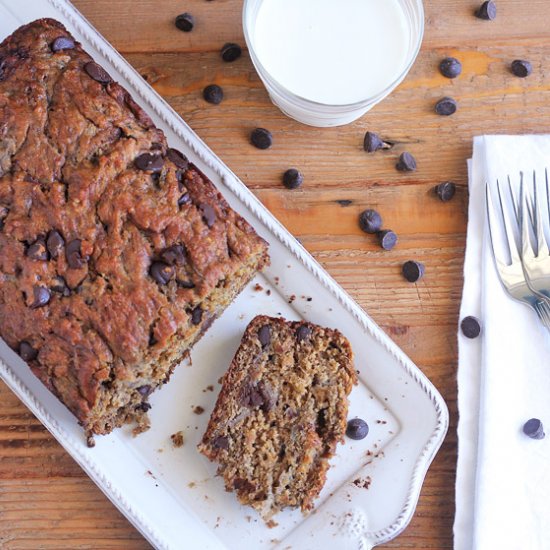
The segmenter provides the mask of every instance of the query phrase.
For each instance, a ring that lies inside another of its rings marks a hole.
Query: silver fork
[[[516,239],[516,234],[519,235],[518,210],[511,184],[509,177],[508,186],[514,212],[515,224],[512,220],[510,213],[504,203],[500,183],[496,181],[496,186],[502,222],[500,224],[492,199],[490,185],[486,185],[486,198],[487,216],[491,245],[491,249],[498,275],[505,290],[513,299],[530,307],[534,310],[545,327],[550,329],[550,306],[546,298],[538,294],[528,285]],[[510,263],[499,258],[496,249],[496,240],[499,232],[502,236],[510,258]],[[522,195],[523,182],[520,186]]]
[[[538,294],[550,299],[550,252],[544,230],[544,225],[539,196],[540,192],[537,187],[536,174],[534,171],[533,175],[532,202],[529,197],[530,193],[525,189],[522,180],[521,189],[521,197],[520,216],[521,236],[522,258],[525,272],[529,286]],[[548,177],[548,170],[545,174],[546,182],[546,203],[550,205],[550,193]],[[534,234],[533,246],[531,246],[530,234]]]

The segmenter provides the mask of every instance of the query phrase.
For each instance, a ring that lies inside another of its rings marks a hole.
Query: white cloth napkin
[[[523,171],[529,179],[535,169],[542,182],[545,168],[550,166],[550,136],[487,136],[475,138],[473,159],[470,163],[470,200],[467,245],[464,273],[464,287],[460,318],[470,315],[478,316],[482,324],[482,337],[470,341],[459,332],[458,404],[459,409],[457,478],[456,485],[455,550],[550,550],[550,336],[529,308],[510,299],[500,284],[490,251],[485,219],[485,183],[510,176],[512,183],[519,188],[519,172]],[[522,425],[531,417],[541,418],[548,436],[543,440],[531,440],[522,433]]]

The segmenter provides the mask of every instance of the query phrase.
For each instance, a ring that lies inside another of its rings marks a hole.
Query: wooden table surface
[[[357,122],[344,128],[314,129],[289,120],[272,105],[246,54],[231,65],[220,61],[219,49],[228,40],[244,44],[240,22],[241,0],[73,0],[77,7],[153,86],[337,280],[395,340],[442,392],[452,414],[449,433],[427,476],[415,517],[406,531],[386,548],[451,548],[457,439],[456,336],[461,289],[468,202],[466,160],[471,154],[473,135],[493,133],[549,133],[550,127],[550,31],[550,1],[497,0],[499,17],[493,22],[477,20],[472,14],[479,2],[466,0],[426,0],[426,36],[419,59],[405,82],[389,98]],[[141,549],[150,547],[111,504],[33,416],[5,386],[0,383],[0,547],[4,549]],[[399,246],[386,253],[357,228],[357,215],[368,206],[378,209],[399,238]],[[392,149],[368,156],[361,148],[366,129],[378,132],[396,145]],[[259,151],[248,145],[248,133],[257,125],[271,129],[275,142],[271,150]],[[402,262],[414,258],[426,263],[426,277],[416,285],[405,282],[400,273]],[[448,55],[456,56],[463,62],[463,76],[450,82],[437,71],[439,60]],[[290,192],[281,186],[281,174],[291,166],[300,167],[306,179],[302,189]],[[443,204],[430,193],[433,185],[453,179],[460,187],[454,200]],[[446,94],[456,98],[460,106],[455,116],[444,118],[434,114],[433,104]],[[203,102],[201,91],[208,83],[222,84],[227,98],[217,107]],[[418,160],[418,171],[409,175],[394,170],[397,156],[406,149]],[[527,80],[512,76],[508,67],[515,58],[531,59],[535,71]],[[185,10],[195,14],[196,26],[192,33],[182,33],[173,26],[174,17]]]

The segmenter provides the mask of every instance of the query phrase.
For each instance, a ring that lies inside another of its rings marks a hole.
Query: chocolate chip
[[[379,213],[372,209],[367,209],[360,214],[359,219],[359,225],[362,230],[366,233],[372,234],[376,233],[381,230],[382,224],[382,219]]]
[[[180,196],[180,197],[178,200],[178,206],[182,206],[190,203],[191,201],[191,197],[189,193],[187,192]]]
[[[29,174],[27,172],[24,177],[24,181],[29,183],[38,184],[40,183],[40,181]]]
[[[448,181],[440,184],[435,187],[434,190],[439,199],[443,202],[447,202],[451,200],[455,196],[456,190],[456,184],[452,182]]]
[[[385,250],[389,251],[394,248],[397,243],[397,235],[391,230],[385,230],[378,232],[378,238],[380,246]]]
[[[439,66],[441,74],[445,77],[450,79],[454,79],[460,75],[462,71],[462,67],[461,62],[457,59],[453,57],[447,57],[441,61]]]
[[[335,201],[338,204],[343,207],[347,207],[352,205],[353,204],[353,200],[349,199],[339,199]]]
[[[213,227],[217,217],[215,211],[212,206],[206,203],[201,203],[199,206],[202,216],[203,221],[209,228]]]
[[[375,152],[383,147],[385,143],[381,139],[377,134],[373,132],[367,131],[364,138],[364,144],[363,144],[365,152],[371,153]]]
[[[135,408],[144,412],[148,412],[152,407],[153,406],[149,403],[147,402],[143,402]]]
[[[63,251],[65,243],[64,239],[58,231],[52,229],[48,235],[46,245],[51,258],[56,259]]]
[[[364,420],[357,418],[351,420],[347,422],[346,434],[350,439],[357,440],[361,440],[365,438],[368,434],[369,430],[368,424]]]
[[[9,213],[9,212],[8,208],[1,206],[0,207],[0,230],[2,230],[4,226],[4,221],[7,216]]]
[[[186,170],[188,166],[189,162],[187,158],[183,153],[178,150],[173,148],[169,148],[167,152],[167,157],[175,166],[181,170]],[[183,178],[183,173],[182,176]]]
[[[465,337],[471,339],[475,339],[480,335],[481,331],[481,327],[480,323],[478,319],[472,316],[468,316],[463,319],[461,323],[461,329]]]
[[[40,261],[44,261],[48,260],[48,253],[45,240],[43,237],[39,237],[27,248],[26,255],[33,260]]]
[[[185,181],[185,170],[181,170],[177,169],[175,173],[177,181],[178,181],[178,187],[179,191],[181,191],[186,190]]]
[[[414,172],[417,168],[417,164],[415,158],[408,152],[403,152],[400,156],[397,164],[396,165],[397,170],[404,172]]]
[[[476,17],[486,20],[494,20],[497,14],[497,10],[495,2],[491,1],[485,1],[475,13]]]
[[[44,306],[48,304],[50,300],[51,296],[50,290],[44,287],[40,286],[33,286],[33,292],[34,300],[30,307],[32,309],[36,309]]]
[[[532,65],[529,61],[523,60],[514,60],[511,65],[511,70],[514,75],[521,78],[525,78],[532,74]]]
[[[146,397],[150,395],[152,391],[152,389],[150,385],[144,385],[137,388],[137,391],[141,396]]]
[[[291,168],[284,173],[283,178],[283,182],[284,186],[288,189],[295,189],[301,186],[303,182],[303,175],[297,169]]]
[[[277,394],[268,382],[260,381],[258,385],[258,388],[262,397],[263,403],[261,406],[262,410],[267,413],[274,409],[277,404],[278,398]]]
[[[529,437],[536,440],[540,440],[545,438],[545,435],[543,425],[540,419],[532,418],[525,423],[523,427],[523,433]]]
[[[186,281],[178,279],[176,279],[176,282],[178,286],[179,287],[187,289],[191,289],[195,288],[196,285],[191,281]]]
[[[184,32],[189,32],[193,30],[195,22],[194,18],[191,14],[186,12],[177,16],[175,19],[175,26],[180,30]]]
[[[254,408],[262,406],[264,403],[263,397],[259,388],[251,384],[249,384],[242,387],[240,398],[241,405],[250,408]]]
[[[312,333],[312,329],[309,326],[305,325],[300,325],[296,331],[296,338],[298,342],[301,342],[308,339]]]
[[[182,245],[174,245],[168,248],[167,248],[161,253],[160,258],[166,263],[170,265],[176,265],[180,266],[185,264],[187,259],[186,248]]]
[[[435,106],[435,111],[438,115],[443,116],[451,116],[456,112],[457,108],[457,102],[452,98],[448,97],[444,97],[437,102]]]
[[[247,494],[255,493],[257,487],[252,483],[245,479],[239,478],[235,478],[233,482],[233,488],[237,491],[242,491]]]
[[[33,348],[27,341],[21,341],[19,347],[19,354],[22,359],[27,362],[34,360],[38,355],[38,351]]]
[[[73,39],[69,37],[62,36],[57,38],[52,42],[51,47],[52,52],[57,52],[63,50],[72,49],[75,47],[75,43]]]
[[[60,276],[55,276],[53,280],[53,284],[50,288],[51,291],[61,294],[66,297],[70,295],[71,291],[67,285],[64,278]]]
[[[241,56],[242,52],[241,48],[238,44],[232,43],[227,43],[222,47],[221,54],[222,59],[226,62],[232,62],[236,60]]]
[[[198,325],[202,322],[203,312],[202,307],[198,306],[193,309],[191,316],[191,321],[193,325]]]
[[[256,128],[251,132],[250,139],[251,144],[257,148],[262,150],[266,150],[272,146],[273,140],[272,134],[265,128]]]
[[[175,272],[174,268],[166,263],[162,262],[154,262],[150,268],[150,275],[158,284],[162,285],[166,285],[174,276]]]
[[[143,153],[137,157],[134,161],[134,165],[140,170],[145,171],[157,172],[161,171],[164,163],[162,156],[158,154]]]
[[[212,446],[217,449],[222,449],[226,450],[229,449],[229,442],[228,437],[224,436],[216,436],[212,441]]]
[[[65,253],[66,255],[67,262],[70,268],[74,269],[78,269],[82,268],[86,264],[88,260],[88,256],[83,256],[81,252],[81,239],[74,239],[67,244]]]
[[[221,103],[224,97],[223,89],[219,85],[213,84],[204,88],[203,93],[203,97],[207,102],[212,104],[217,105]]]
[[[262,347],[265,347],[269,345],[271,341],[271,329],[269,325],[263,325],[258,331],[258,338]]]
[[[415,261],[408,261],[403,264],[402,271],[404,278],[411,283],[415,283],[422,278],[425,272],[425,267],[422,263]]]
[[[108,73],[98,63],[91,61],[84,65],[84,69],[89,76],[93,79],[102,84],[106,84],[111,83],[112,79]]]

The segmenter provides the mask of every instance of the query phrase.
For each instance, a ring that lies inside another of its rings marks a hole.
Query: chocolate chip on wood
[[[461,62],[457,59],[453,57],[447,57],[441,61],[439,66],[441,74],[445,77],[451,79],[457,78],[461,74],[462,70],[462,66]]]
[[[435,111],[438,115],[443,116],[450,116],[454,114],[457,110],[458,106],[457,101],[450,97],[444,97],[437,102],[435,106]]]
[[[186,12],[181,14],[176,17],[174,22],[176,27],[180,30],[184,32],[190,32],[193,30],[195,23],[195,19],[191,14]]]
[[[518,60],[513,61],[511,65],[511,70],[514,75],[520,78],[526,78],[532,74],[532,65],[529,61],[525,60]]]
[[[221,52],[221,56],[224,62],[232,62],[236,60],[241,56],[242,52],[242,48],[238,44],[234,43],[226,43],[222,48]]]
[[[203,97],[207,102],[215,105],[219,105],[222,101],[224,97],[224,93],[222,88],[218,85],[212,84],[205,87],[203,91]]]
[[[417,167],[416,159],[408,152],[403,152],[400,156],[398,161],[396,165],[396,170],[404,172],[411,172],[416,171]]]
[[[380,149],[384,146],[384,142],[382,140],[379,135],[373,132],[367,131],[365,135],[364,140],[363,146],[365,151],[369,153],[373,153]]]
[[[474,15],[480,19],[487,20],[494,20],[497,15],[497,8],[495,2],[491,0],[487,1],[484,1]]]
[[[410,260],[404,263],[402,267],[402,271],[404,278],[408,281],[412,283],[416,283],[424,276],[425,270],[425,266],[420,262]]]
[[[251,143],[257,148],[263,150],[269,149],[273,143],[273,139],[272,135],[270,131],[264,128],[256,128],[251,132],[250,139]]]
[[[380,246],[385,250],[388,251],[393,249],[397,243],[398,239],[396,234],[391,230],[383,230],[378,232],[378,238]]]
[[[283,178],[283,183],[286,188],[291,190],[299,188],[303,183],[303,176],[300,171],[294,168],[291,168],[284,173]]]
[[[369,234],[374,234],[381,230],[382,226],[382,217],[376,210],[372,209],[367,209],[360,214],[359,219],[359,225],[362,231]]]
[[[456,184],[452,182],[448,181],[447,182],[443,182],[437,185],[434,189],[434,191],[439,199],[443,202],[447,202],[451,200],[455,196],[456,190]]]

